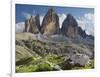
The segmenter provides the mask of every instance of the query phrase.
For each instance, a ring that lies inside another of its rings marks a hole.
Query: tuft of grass
[[[61,58],[56,55],[48,55],[45,57],[33,57],[35,56],[25,59],[21,60],[17,62],[16,63],[16,72],[18,73],[29,72],[33,72],[46,71],[54,71],[55,69],[54,70],[54,65],[60,64],[59,63],[63,60]]]
[[[38,69],[35,71],[52,71],[53,69],[53,67],[49,66],[51,65],[45,62],[42,63],[38,65]]]
[[[25,66],[27,65],[23,65],[19,66],[16,66],[16,73],[20,73],[31,72],[35,72],[37,70],[38,66],[36,65],[31,65]]]
[[[47,55],[44,59],[50,62],[57,64],[61,63],[63,60],[62,58],[58,56],[53,54],[48,54],[50,55]]]
[[[77,70],[82,69],[80,70],[87,69],[93,69],[94,67],[94,60],[91,60],[90,63],[82,67],[80,66],[70,66],[70,64],[69,64],[64,63],[63,65],[63,60],[59,57],[56,55],[48,55],[45,57],[39,57],[41,58],[37,57],[31,57],[27,59],[23,60],[22,60],[16,64],[16,73],[22,73],[29,72],[33,72],[48,71],[55,71],[54,66],[56,65],[58,65],[62,68],[60,69],[67,70]]]

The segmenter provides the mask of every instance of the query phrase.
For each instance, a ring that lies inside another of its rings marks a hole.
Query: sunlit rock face
[[[50,8],[44,17],[41,27],[41,33],[44,35],[51,35],[59,33],[60,28],[59,27],[59,18],[57,14],[55,12],[53,8],[51,8],[51,10]]]
[[[28,18],[25,22],[25,28],[24,32],[28,32],[36,34],[39,33],[40,26],[40,22],[39,15],[35,15],[37,16],[31,16],[29,20]]]

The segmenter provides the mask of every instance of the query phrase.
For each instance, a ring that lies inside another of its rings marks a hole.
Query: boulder
[[[70,57],[71,63],[74,65],[84,66],[89,63],[90,60],[88,56],[84,54],[77,54],[79,53],[75,54],[74,55]]]

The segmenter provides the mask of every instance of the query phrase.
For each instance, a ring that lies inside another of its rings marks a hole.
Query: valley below
[[[51,40],[49,36],[49,40],[47,39],[48,37],[45,36],[45,39],[44,36],[39,34],[39,35],[34,34],[26,32],[22,32],[24,33],[16,33],[16,71],[17,73],[28,72],[33,72],[50,71],[56,71],[69,70],[88,69],[93,69],[94,67],[94,45],[92,44],[88,45],[88,44],[72,42],[66,42],[68,41],[72,41],[68,39],[64,41],[67,41],[65,42],[58,38],[57,41],[56,41],[52,39]],[[56,37],[61,37],[59,36],[58,36]]]

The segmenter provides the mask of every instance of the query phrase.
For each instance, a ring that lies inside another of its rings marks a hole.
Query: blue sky
[[[66,7],[54,6],[50,6],[36,5],[30,5],[20,4],[16,4],[16,23],[23,22],[29,17],[31,16],[29,15],[33,15],[33,16],[37,14],[41,15],[40,16],[40,19],[42,23],[43,17],[47,12],[49,8],[53,7],[54,8],[56,13],[59,15],[60,21],[60,23],[61,21],[60,26],[61,24],[66,17],[67,14],[69,13],[73,15],[76,19],[78,22],[80,27],[81,25],[82,29],[86,30],[86,32],[93,35],[94,33],[94,17],[93,19],[94,15],[94,9],[92,8],[82,8],[70,7]]]
[[[57,6],[59,7],[55,6],[45,6],[41,5],[43,6],[37,5],[30,5],[20,4],[16,4],[16,22],[24,21],[25,20],[25,16],[24,18],[23,13],[28,13],[33,15],[37,15],[35,14],[37,13],[41,15],[45,15],[49,8],[53,7],[54,8],[55,8],[56,13],[60,14],[64,14],[62,13],[67,14],[69,13],[76,17],[78,17],[84,15],[86,13],[94,13],[94,9],[92,8],[82,8],[68,7],[61,7]]]

